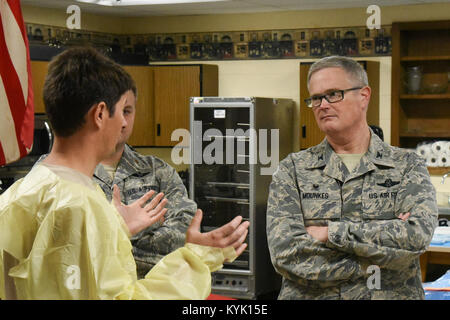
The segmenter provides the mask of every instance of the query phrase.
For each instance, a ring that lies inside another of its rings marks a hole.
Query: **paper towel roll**
[[[431,154],[427,156],[426,161],[426,165],[429,167],[437,167],[438,165],[439,158],[435,155]]]
[[[431,145],[429,144],[420,144],[422,145],[418,145],[416,149],[416,153],[420,156],[425,159],[429,159],[428,158],[431,154],[432,153],[431,149]]]
[[[437,141],[431,144],[431,149],[434,154],[439,155],[445,153],[447,148],[448,148],[447,143],[446,141]]]
[[[437,165],[439,167],[449,167],[450,165],[450,157],[445,154],[441,154],[443,155],[438,156]]]
[[[444,154],[448,156],[449,158],[450,156],[450,141],[446,141],[445,143],[444,150]]]

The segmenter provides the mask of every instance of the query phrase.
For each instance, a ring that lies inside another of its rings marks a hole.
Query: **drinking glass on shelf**
[[[409,94],[418,94],[420,91],[421,87],[422,75],[422,71],[420,66],[412,66],[407,69],[407,74],[406,72],[407,78],[407,90]]]

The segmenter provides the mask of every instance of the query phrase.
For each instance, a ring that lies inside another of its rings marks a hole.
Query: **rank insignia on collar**
[[[377,158],[381,159],[382,158],[382,154],[379,152],[377,152],[376,157]]]
[[[377,183],[377,185],[385,187],[391,187],[396,185],[400,183],[400,181],[393,181],[390,179],[385,179],[387,180],[383,183]]]
[[[323,155],[322,153],[319,157],[318,155],[318,160],[323,160]]]

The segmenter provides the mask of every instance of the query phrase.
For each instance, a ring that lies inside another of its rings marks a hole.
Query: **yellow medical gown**
[[[231,260],[237,257],[233,248],[222,249],[188,244],[164,257],[143,279],[137,281],[136,270],[129,234],[122,218],[113,205],[109,203],[99,187],[95,190],[62,178],[43,165],[36,165],[28,175],[11,186],[0,198],[0,252],[6,251],[19,262],[9,270],[9,275],[14,281],[17,299],[204,299],[210,294],[211,284],[210,272],[220,269],[225,258]],[[0,289],[0,294],[4,295],[3,285]]]

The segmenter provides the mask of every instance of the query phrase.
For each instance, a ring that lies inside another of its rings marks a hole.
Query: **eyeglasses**
[[[335,90],[323,95],[318,95],[310,97],[304,100],[306,104],[309,108],[318,107],[321,105],[322,101],[324,97],[328,103],[335,103],[343,100],[344,98],[344,92],[360,89],[364,88],[362,87],[355,87],[353,88],[341,90]]]

